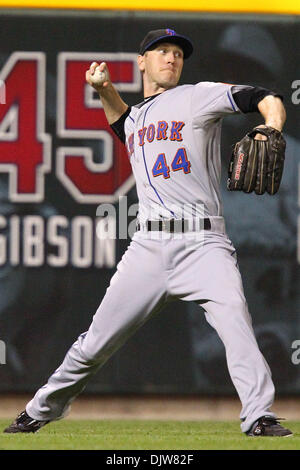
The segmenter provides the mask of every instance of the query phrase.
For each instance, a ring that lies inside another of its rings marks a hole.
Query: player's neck
[[[169,89],[175,87],[164,87],[157,85],[153,86],[152,84],[150,85],[148,85],[144,84],[144,99],[160,94]]]

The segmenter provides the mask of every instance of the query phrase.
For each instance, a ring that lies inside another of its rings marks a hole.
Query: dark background
[[[292,82],[300,78],[300,68],[298,54],[300,39],[300,20],[296,17],[283,16],[173,14],[86,12],[10,12],[2,10],[0,14],[0,68],[14,51],[43,51],[47,59],[46,107],[46,132],[52,135],[52,169],[57,146],[70,145],[70,139],[59,139],[56,134],[56,96],[57,56],[62,51],[137,52],[139,44],[149,30],[168,27],[190,37],[195,44],[195,52],[185,65],[181,82],[214,81],[258,85],[278,91],[283,95],[288,117],[285,129],[287,156],[281,189],[276,196],[233,193],[226,191],[226,171],[233,143],[240,139],[253,126],[263,122],[258,114],[227,117],[224,122],[222,142],[223,162],[222,192],[228,233],[236,247],[246,295],[259,345],[271,367],[278,395],[291,394],[300,392],[299,366],[291,363],[292,342],[299,337],[300,278],[297,249],[299,130],[299,106],[291,102]],[[32,392],[42,385],[62,360],[66,351],[81,332],[86,330],[103,296],[115,269],[92,268],[82,269],[71,267],[56,269],[48,266],[33,268],[2,266],[0,270],[0,337],[7,345],[7,364],[0,366],[0,391]],[[223,345],[198,308],[192,304],[174,302],[153,318],[116,353],[88,385],[86,392],[235,394],[227,369]],[[58,180],[53,171],[46,176],[45,201],[39,204],[12,204],[7,198],[7,174],[0,175],[0,195],[3,212],[13,214],[54,214],[95,216],[97,204],[81,204],[75,201]],[[123,93],[122,98],[130,104],[141,101],[141,94]],[[117,242],[117,261],[121,258],[129,240]],[[129,191],[129,204],[136,201],[136,190]]]

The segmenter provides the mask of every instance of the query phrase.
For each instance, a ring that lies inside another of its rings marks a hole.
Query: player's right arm
[[[128,105],[123,101],[118,92],[112,83],[110,77],[107,65],[104,61],[100,65],[96,62],[93,62],[90,67],[90,69],[86,71],[86,81],[98,92],[107,120],[110,125],[118,121],[123,114],[128,110]],[[95,70],[99,65],[100,70],[106,74],[106,80],[101,83],[93,83],[91,78],[94,74]]]

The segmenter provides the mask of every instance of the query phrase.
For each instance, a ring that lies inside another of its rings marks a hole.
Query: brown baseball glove
[[[266,192],[273,196],[278,191],[281,181],[284,166],[286,142],[281,132],[271,127],[266,126],[264,127],[256,127],[250,132],[239,142],[235,144],[230,163],[228,173],[227,189],[231,191],[239,190],[248,193],[255,191],[256,194],[260,195]],[[265,140],[256,140],[255,137],[258,132],[268,138]]]

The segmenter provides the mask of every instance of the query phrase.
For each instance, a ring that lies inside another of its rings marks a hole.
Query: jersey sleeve
[[[259,112],[258,103],[264,98],[269,95],[273,96],[278,97],[283,101],[283,96],[276,92],[265,88],[259,87],[252,87],[254,86],[244,87],[240,88],[239,86],[235,87],[232,87],[232,93],[235,103],[240,110],[244,113]]]
[[[125,133],[125,121],[128,116],[129,116],[131,109],[131,107],[128,107],[128,108],[122,116],[115,122],[110,125],[111,128],[118,137],[122,142],[123,143],[125,143],[126,138]]]
[[[229,114],[238,113],[242,112],[236,103],[233,97],[233,87],[237,91],[248,87],[243,85],[235,85],[223,83],[209,82],[200,82],[194,86],[192,101],[192,112],[194,121],[203,124],[220,119]]]

